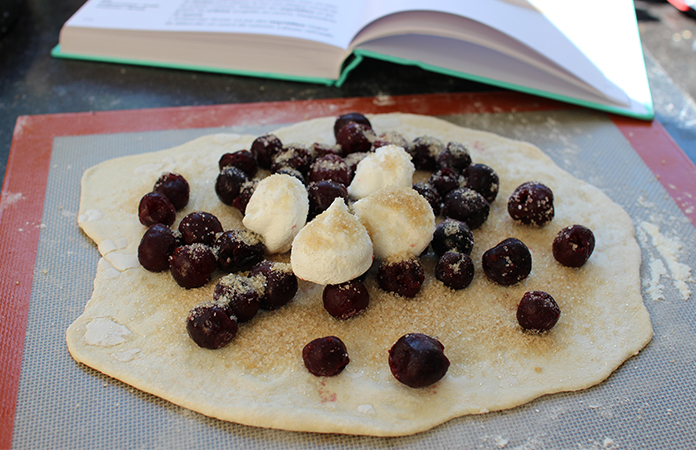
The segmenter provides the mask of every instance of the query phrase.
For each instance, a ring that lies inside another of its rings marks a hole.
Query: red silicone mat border
[[[19,117],[15,128],[0,200],[0,253],[4,258],[0,273],[0,340],[4,347],[0,359],[0,448],[11,448],[15,409],[35,262],[39,240],[45,192],[54,137],[162,130],[218,127],[235,125],[287,123],[355,111],[370,113],[402,112],[429,115],[472,114],[553,110],[573,108],[553,101],[511,92],[485,92],[387,97],[389,96],[263,103],[58,114]],[[653,172],[691,221],[696,226],[696,168],[659,123],[610,116],[614,123]]]

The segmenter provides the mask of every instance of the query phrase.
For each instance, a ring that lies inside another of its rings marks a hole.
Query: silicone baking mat
[[[696,395],[696,300],[693,296],[696,234],[694,227],[695,168],[657,123],[639,122],[557,104],[517,94],[476,94],[365,98],[22,117],[18,120],[0,204],[0,254],[3,258],[0,281],[3,352],[0,361],[0,448],[333,448],[428,448],[547,449],[692,448],[696,446],[694,409]],[[644,298],[656,332],[651,343],[601,384],[585,391],[546,396],[512,410],[456,419],[427,432],[405,438],[380,438],[298,433],[248,427],[207,418],[141,392],[72,361],[64,343],[65,329],[80,313],[90,297],[99,254],[95,246],[76,226],[82,170],[111,157],[168,148],[209,133],[224,132],[259,134],[292,122],[357,110],[366,113],[399,111],[439,116],[455,123],[534,143],[575,176],[598,186],[632,215],[643,254],[641,270]]]

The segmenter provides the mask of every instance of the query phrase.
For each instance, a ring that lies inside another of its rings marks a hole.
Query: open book
[[[580,4],[547,0],[252,0],[89,0],[61,29],[59,44],[53,51],[54,56],[246,75],[342,85],[352,69],[366,57],[419,66],[424,69],[638,118],[651,119],[654,114],[632,0],[588,0]],[[399,76],[397,66],[393,76]]]

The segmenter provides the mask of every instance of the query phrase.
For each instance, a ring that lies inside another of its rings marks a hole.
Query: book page
[[[66,26],[110,29],[179,32],[207,32],[261,34],[306,39],[344,48],[356,32],[355,27],[358,22],[358,14],[366,0],[353,0],[349,2],[333,0],[116,0],[88,0],[78,12],[67,21]]]

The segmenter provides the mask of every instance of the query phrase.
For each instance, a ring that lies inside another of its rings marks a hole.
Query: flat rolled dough
[[[191,307],[211,298],[215,280],[203,288],[188,290],[178,287],[168,273],[149,273],[137,264],[136,250],[145,228],[137,221],[137,203],[164,170],[180,173],[191,183],[191,202],[178,218],[195,209],[215,213],[226,229],[242,227],[240,212],[219,202],[213,190],[218,160],[223,153],[249,147],[255,136],[211,135],[169,150],[109,160],[85,171],[78,223],[101,251],[92,297],[83,312],[67,330],[67,345],[75,360],[142,390],[208,416],[254,426],[301,431],[389,436],[408,435],[429,429],[455,417],[515,407],[545,394],[583,389],[601,382],[626,360],[640,351],[651,340],[652,327],[640,293],[640,254],[630,217],[601,191],[563,171],[535,146],[423,116],[391,114],[370,116],[375,132],[396,131],[410,140],[425,135],[463,143],[471,152],[473,161],[490,165],[500,176],[500,193],[487,222],[476,231],[472,257],[477,270],[471,286],[455,293],[435,279],[433,252],[422,256],[427,276],[421,291],[414,299],[405,299],[378,289],[373,268],[366,281],[372,300],[365,314],[347,321],[334,320],[321,306],[321,286],[301,281],[298,294],[285,308],[258,314],[251,322],[242,324],[235,340],[222,350],[202,350],[188,337],[183,323]],[[427,388],[411,389],[394,380],[387,365],[388,350],[401,335],[415,331],[439,338],[452,365],[443,380]],[[509,288],[490,283],[480,268],[481,253],[511,235],[524,241],[533,254],[533,270],[526,280]],[[557,214],[550,224],[541,228],[515,224],[506,213],[506,199],[518,184],[537,179],[553,189]],[[338,377],[315,378],[303,367],[301,348],[312,339],[329,335],[339,336],[347,346],[351,362]],[[555,298],[563,313],[557,325],[547,334],[538,335],[522,332],[515,319],[516,306],[524,291],[545,290]],[[598,243],[588,263],[580,269],[564,268],[551,257],[551,242],[560,228],[577,223],[593,229]],[[333,117],[304,122],[274,132],[283,142],[333,143]]]

